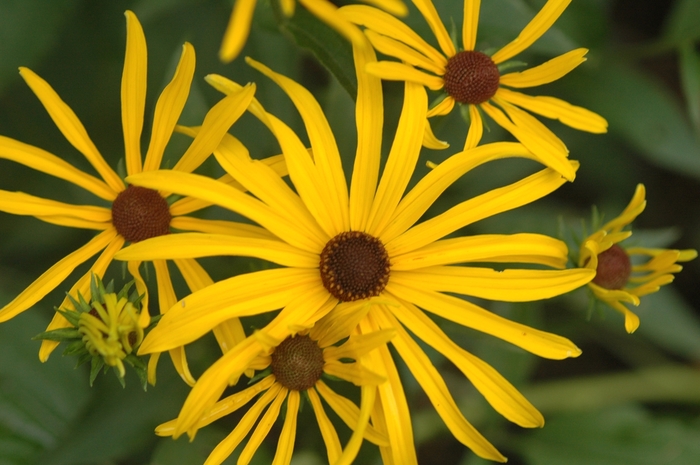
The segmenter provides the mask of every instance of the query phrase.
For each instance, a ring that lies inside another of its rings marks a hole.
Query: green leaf
[[[664,25],[664,41],[671,44],[680,44],[687,41],[692,41],[700,37],[700,0],[678,0],[675,4]]]
[[[300,7],[295,9],[294,15],[290,18],[285,18],[283,14],[279,13],[281,20],[281,29],[292,35],[298,45],[312,52],[319,61],[331,72],[354,100],[357,93],[357,86],[351,44],[334,30]]]
[[[523,441],[517,441],[520,450],[529,465],[617,465],[624,464],[647,465],[672,464],[677,465],[692,465],[700,463],[700,424],[686,424],[676,418],[655,418],[639,406],[628,405],[600,411],[565,414],[548,418],[547,425],[540,430],[535,430]]]
[[[682,85],[686,99],[686,103],[690,117],[697,134],[700,134],[700,54],[695,51],[694,46],[690,43],[685,43],[680,50],[680,75]],[[700,17],[700,10],[698,15]]]

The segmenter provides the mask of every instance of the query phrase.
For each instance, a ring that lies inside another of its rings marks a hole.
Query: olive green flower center
[[[286,338],[275,350],[271,356],[271,369],[277,381],[283,386],[291,390],[301,391],[311,388],[320,378],[323,372],[324,363],[323,352],[316,342],[308,336],[297,336]]]
[[[485,54],[477,51],[462,51],[451,57],[448,61],[443,79],[445,91],[458,102],[465,104],[480,104],[486,102],[495,95],[499,87],[500,75],[498,68],[491,58]]]
[[[118,233],[129,242],[138,242],[150,238],[168,234],[171,218],[168,202],[156,191],[151,189],[130,185],[116,197],[112,206],[112,221]]]
[[[599,286],[609,290],[616,290],[623,289],[628,282],[632,269],[631,261],[624,249],[615,243],[614,245],[605,251],[598,255],[598,264],[593,282]]]
[[[366,233],[357,231],[350,231],[338,234],[327,243],[320,256],[320,272],[323,285],[332,295],[341,301],[348,302],[367,298],[379,295],[384,289],[388,283],[390,271],[390,264],[389,257],[384,246],[380,240]]]

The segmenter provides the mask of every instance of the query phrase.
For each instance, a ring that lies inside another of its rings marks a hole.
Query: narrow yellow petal
[[[636,187],[632,199],[620,215],[614,219],[606,223],[601,229],[613,232],[618,232],[624,227],[633,222],[636,217],[643,212],[646,206],[645,193],[646,193],[644,185],[640,183]]]
[[[497,411],[506,418],[522,427],[543,427],[544,419],[540,412],[512,385],[491,366],[458,346],[423,312],[411,304],[399,299],[403,306],[396,309],[387,307],[393,311],[393,315],[415,335],[450,360],[474,385],[493,407]]]
[[[186,216],[176,216],[171,220],[170,227],[186,231],[193,231],[214,234],[222,234],[243,237],[266,239],[271,239],[276,238],[270,232],[258,226],[225,220],[210,220]]]
[[[364,31],[375,50],[385,55],[394,57],[412,66],[420,68],[440,76],[444,75],[445,69],[429,59],[422,53],[404,43],[369,29]]]
[[[465,51],[471,51],[475,50],[480,10],[480,0],[464,0],[464,16],[462,30],[462,46]]]
[[[322,21],[327,24],[352,43],[361,46],[364,42],[364,37],[362,31],[354,24],[338,12],[337,7],[330,2],[323,0],[297,0],[301,4],[310,12]]]
[[[560,336],[545,332],[508,320],[464,300],[432,291],[404,286],[391,281],[387,286],[387,291],[408,301],[430,312],[459,324],[494,336],[511,343],[541,357],[552,359],[562,359],[570,357],[577,357],[582,352],[571,341]]]
[[[388,343],[393,337],[395,333],[391,330],[383,330],[367,334],[355,335],[351,335],[349,339],[340,346],[325,347],[323,355],[325,360],[338,360],[344,358],[349,358],[354,360],[358,360],[364,355],[379,346]]]
[[[217,90],[227,95],[231,95],[240,92],[244,87],[220,75],[214,74],[210,74],[205,77],[205,80]],[[253,98],[248,109],[256,117],[272,131],[272,127],[268,118],[269,114],[265,111],[263,107],[257,99]]]
[[[454,293],[487,299],[512,302],[522,302],[546,299],[569,292],[586,284],[595,277],[595,271],[586,268],[562,270],[531,270],[509,269],[498,271],[492,269],[479,267],[438,266],[403,272],[392,270],[391,280],[404,286],[417,287],[428,290]]]
[[[127,265],[129,272],[134,280],[135,288],[139,295],[143,295],[143,299],[141,301],[141,306],[142,310],[139,319],[139,324],[142,328],[146,328],[150,324],[149,301],[149,297],[146,284],[140,274],[139,269],[142,261],[130,261]],[[114,253],[115,253],[120,249],[116,249]]]
[[[431,128],[429,122],[427,122],[424,127],[424,132],[423,139],[422,143],[423,147],[435,150],[443,150],[450,147],[447,142],[439,140],[436,137],[433,133]]]
[[[49,84],[29,69],[21,67],[20,74],[41,102],[58,128],[71,145],[81,152],[115,193],[124,190],[124,184],[115,172],[111,169],[95,146],[81,122],[72,110],[58,95]]]
[[[0,190],[0,211],[17,215],[38,216],[64,216],[83,220],[94,223],[102,223],[108,226],[111,224],[111,210],[106,208],[87,205],[74,205],[34,196],[20,192],[12,192]]]
[[[314,388],[306,391],[311,404],[325,445],[329,464],[335,465],[342,452],[342,448],[335,428],[326,414],[320,399]]]
[[[284,424],[278,440],[278,444],[272,465],[289,465],[291,461],[297,430],[297,415],[299,410],[300,400],[300,395],[299,391],[290,391],[287,397],[287,405]]]
[[[574,69],[586,60],[585,56],[589,50],[584,48],[578,48],[554,58],[542,64],[523,71],[508,73],[501,76],[499,83],[506,86],[520,88],[534,87],[556,81]]]
[[[236,0],[234,7],[227,26],[219,53],[219,59],[225,63],[233,61],[238,56],[246,41],[249,34],[256,2],[256,0]]]
[[[390,15],[385,12],[375,8],[363,5],[347,5],[338,10],[352,22],[366,27],[379,33],[404,43],[420,52],[443,69],[447,63],[447,58],[439,51],[430,45],[415,32],[403,22]]]
[[[376,374],[358,363],[344,363],[330,360],[332,361],[326,361],[324,367],[324,373],[341,379],[357,386],[375,386],[381,384],[386,381],[386,378]]]
[[[468,133],[465,141],[464,150],[469,150],[477,147],[483,135],[483,122],[477,105],[473,105],[469,104],[470,123]]]
[[[240,91],[225,97],[211,108],[205,116],[201,129],[185,153],[172,170],[191,172],[201,165],[215,150],[229,129],[247,109],[252,99],[256,89],[255,84],[249,84]]]
[[[127,20],[127,40],[121,86],[122,123],[125,149],[126,170],[128,174],[135,174],[142,171],[142,159],[140,141],[143,127],[147,77],[147,50],[145,38],[142,27],[134,13],[128,10],[124,13]]]
[[[289,392],[287,388],[282,388],[258,423],[241,453],[238,459],[238,465],[248,465],[256,451],[271,429],[278,417],[281,409],[282,404],[287,397]],[[279,465],[275,457],[274,465]]]
[[[75,268],[106,247],[118,237],[115,229],[111,228],[100,233],[86,244],[62,259],[52,266],[9,303],[0,310],[0,323],[11,319],[29,308],[58,286],[72,273]]]
[[[510,235],[480,235],[446,239],[431,243],[422,248],[409,253],[396,256],[392,256],[392,272],[404,270],[415,270],[436,265],[448,265],[471,262],[522,263],[531,263],[544,265],[556,268],[564,268],[568,259],[568,250],[564,242],[545,235],[522,233]]]
[[[165,88],[158,99],[155,109],[150,141],[144,163],[143,170],[148,171],[159,169],[165,149],[188,98],[195,67],[195,54],[193,46],[188,43],[184,43],[181,57],[174,75],[171,81]]]
[[[537,14],[520,33],[517,38],[502,48],[491,57],[497,65],[513,57],[530,46],[550,28],[568,6],[571,0],[549,0]]]
[[[441,101],[436,105],[430,109],[427,114],[427,117],[430,118],[434,116],[441,116],[449,114],[452,110],[454,108],[455,102],[454,98],[453,98],[448,95]]]
[[[436,91],[442,89],[444,85],[442,77],[429,74],[416,69],[409,65],[396,62],[383,61],[379,62],[366,64],[366,71],[385,80],[414,82],[425,86],[432,90]]]
[[[371,413],[375,404],[376,394],[376,389],[372,386],[362,386],[361,407],[358,422],[349,441],[342,455],[334,465],[349,465],[354,462],[357,455],[362,444],[364,435],[368,426]]]
[[[608,123],[603,117],[591,111],[584,108],[572,105],[567,102],[553,97],[543,96],[531,96],[501,88],[499,91],[499,97],[513,104],[540,115],[557,120],[573,128],[593,133],[603,133],[607,132]]]
[[[395,211],[413,173],[421,150],[426,121],[427,95],[424,89],[418,85],[407,82],[405,86],[404,97],[404,103],[393,143],[373,202],[367,232],[377,238],[393,217]]]
[[[364,0],[364,2],[375,6],[381,9],[390,13],[395,16],[403,17],[408,14],[408,10],[406,6],[402,0]]]
[[[490,460],[505,462],[506,458],[464,418],[451,395],[442,377],[424,352],[398,323],[383,312],[377,312],[377,317],[382,327],[394,327],[398,335],[391,341],[393,345],[427,395],[439,415],[457,440],[468,447],[480,457]]]
[[[44,216],[38,216],[37,214],[36,218],[42,221],[49,223],[67,227],[83,229],[104,230],[112,227],[111,222],[98,222],[81,219],[71,216],[54,215]]]
[[[455,46],[452,41],[448,32],[440,18],[434,5],[431,0],[413,0],[414,4],[425,18],[434,34],[445,56],[450,57],[454,56],[456,52]]]

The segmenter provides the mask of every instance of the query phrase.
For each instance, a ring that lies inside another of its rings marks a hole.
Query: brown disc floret
[[[491,58],[486,54],[476,51],[461,51],[448,60],[443,78],[445,91],[458,102],[465,104],[480,104],[486,102],[495,95],[499,87],[500,75],[498,68]]]
[[[324,363],[323,352],[316,342],[306,335],[286,338],[271,354],[271,369],[277,381],[283,386],[291,390],[301,391],[311,388],[320,378],[323,372]]]
[[[598,263],[596,271],[596,275],[592,282],[605,289],[614,290],[623,289],[627,283],[630,277],[632,269],[630,258],[621,246],[614,244],[608,249],[598,255]]]
[[[327,243],[320,256],[320,272],[323,285],[335,298],[345,302],[363,299],[379,295],[384,289],[389,280],[390,262],[385,247],[379,239],[360,231],[349,231],[338,234]]]
[[[130,185],[120,193],[114,201],[112,207],[112,221],[118,233],[129,242],[136,242],[170,233],[170,222],[172,218],[167,201],[155,190],[137,186]]]

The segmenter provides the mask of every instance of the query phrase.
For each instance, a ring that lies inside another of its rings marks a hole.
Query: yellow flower
[[[102,179],[75,168],[57,156],[23,142],[0,136],[0,158],[8,159],[69,182],[86,190],[99,198],[95,205],[75,205],[37,197],[21,192],[0,191],[0,211],[20,215],[29,215],[46,222],[63,226],[101,231],[92,240],[51,267],[12,301],[0,310],[0,322],[7,321],[29,308],[58,286],[80,265],[102,250],[100,255],[90,268],[70,289],[69,295],[76,297],[80,294],[89,300],[91,275],[102,277],[115,254],[127,242],[134,242],[169,233],[171,228],[212,232],[229,232],[253,235],[268,234],[260,228],[198,219],[185,215],[210,204],[194,199],[181,199],[170,206],[166,200],[168,189],[157,191],[141,187],[127,186],[109,166],[92,141],[77,116],[46,81],[27,68],[20,68],[21,75],[39,99],[62,134],[90,163]],[[143,164],[140,143],[145,107],[147,55],[145,37],[139,21],[132,12],[126,11],[127,43],[121,89],[122,119],[125,148],[126,170],[128,174],[157,170],[160,166],[164,151],[187,99],[195,67],[195,51],[189,43],[185,43],[178,67],[172,80],[162,92],[156,106],[150,143]],[[229,127],[245,110],[254,95],[255,86],[247,86],[238,93],[225,98],[213,107],[206,116],[199,134],[173,169],[185,172],[194,170],[212,153]],[[154,261],[161,311],[168,310],[176,300],[165,261]],[[209,276],[194,260],[177,260],[176,264],[192,289],[196,290],[211,283]],[[179,373],[190,383],[194,382],[187,368],[183,348],[170,351]],[[135,280],[138,293],[146,294],[146,286],[139,273],[140,260],[129,261],[128,268]],[[54,341],[43,341],[39,356],[44,362],[58,343]],[[69,327],[69,322],[57,312],[47,330]],[[146,310],[140,313],[140,325],[145,328],[149,323],[149,314]],[[73,309],[71,298],[67,297],[59,307],[63,309]],[[149,368],[151,380],[155,377],[155,356]],[[230,340],[226,345],[231,346],[238,340]],[[147,295],[142,305],[147,308]],[[106,200],[110,207],[102,206]]]
[[[367,312],[357,311],[357,306],[339,306],[309,330],[304,329],[281,340],[273,338],[263,330],[255,333],[251,338],[258,340],[265,349],[247,364],[247,369],[263,370],[264,377],[243,390],[220,400],[199,419],[194,429],[201,428],[241,408],[258,395],[258,399],[238,423],[231,433],[212,451],[204,465],[219,465],[232,453],[261,419],[238,459],[240,464],[248,463],[278,417],[283,404],[286,399],[286,413],[274,460],[276,464],[289,464],[295,443],[297,416],[302,395],[310,402],[326,445],[328,459],[331,464],[352,463],[364,437],[377,445],[388,446],[387,439],[368,424],[370,409],[376,399],[376,386],[385,380],[363,367],[357,360],[368,352],[385,343],[392,337],[394,331],[380,331],[365,335],[351,334],[358,321]],[[336,393],[320,378],[324,374],[361,386],[363,395],[362,411],[350,400]],[[344,452],[335,428],[325,412],[321,397],[354,432]],[[156,433],[162,436],[176,435],[176,419],[158,426]],[[344,339],[344,343],[338,346],[333,345]],[[347,364],[348,359],[355,360]]]
[[[253,15],[257,0],[236,0],[223,40],[219,53],[220,59],[227,64],[236,58],[242,49],[248,37],[253,19]],[[362,42],[362,33],[353,25],[337,12],[337,7],[328,0],[298,0],[307,10],[334,29],[348,40],[354,42]],[[402,0],[363,0],[369,3],[374,4],[393,14],[403,16],[407,14],[407,9]],[[282,12],[287,18],[293,16],[296,4],[296,0],[274,0],[279,1]]]
[[[292,130],[254,100],[248,109],[272,131],[283,151],[294,190],[275,173],[251,157],[242,143],[228,134],[214,154],[223,168],[251,192],[250,196],[204,176],[159,170],[130,176],[127,181],[156,190],[168,186],[180,194],[195,196],[240,214],[267,229],[275,237],[255,239],[223,235],[188,233],[154,238],[123,249],[115,257],[120,260],[186,258],[215,255],[251,256],[270,261],[280,267],[231,277],[188,296],[169,310],[144,340],[139,353],[158,352],[193,342],[222,321],[282,309],[265,330],[269,336],[282,341],[297,327],[309,328],[339,305],[358,305],[368,309],[358,328],[364,335],[382,329],[398,333],[394,344],[456,438],[482,456],[503,461],[503,456],[469,424],[457,407],[442,378],[403,327],[439,351],[459,367],[500,413],[522,426],[542,426],[542,416],[522,395],[490,366],[455,345],[422,310],[494,336],[545,358],[560,359],[579,355],[580,350],[567,339],[507,320],[450,293],[513,302],[547,299],[584,285],[594,276],[593,270],[507,269],[499,272],[480,263],[524,263],[564,268],[568,251],[563,242],[538,234],[489,235],[446,237],[481,219],[525,205],[552,192],[566,181],[549,167],[519,181],[457,204],[443,213],[416,224],[437,198],[463,174],[489,161],[510,157],[537,158],[521,144],[501,142],[461,152],[441,163],[405,193],[421,151],[428,99],[424,87],[408,81],[405,86],[404,104],[393,143],[380,179],[383,112],[381,80],[361,71],[376,59],[370,46],[353,47],[358,81],[356,116],[358,142],[352,179],[348,188],[335,139],[317,101],[302,86],[250,59],[249,63],[277,83],[289,95],[303,118],[310,143],[309,150]],[[400,465],[416,463],[408,403],[386,345],[366,356],[368,367],[389,380],[380,386],[373,414],[391,444],[382,448],[382,454]],[[174,427],[174,434],[194,433],[201,418],[214,405],[228,384],[234,383],[260,351],[260,344],[250,337],[225,354],[202,375],[187,398]],[[224,93],[239,92],[240,86],[220,76],[208,76],[208,81]]]
[[[571,0],[549,0],[517,38],[490,56],[475,49],[480,0],[465,0],[462,30],[462,51],[457,51],[431,0],[413,0],[436,36],[441,51],[435,49],[401,21],[375,8],[357,5],[343,7],[339,10],[352,22],[366,27],[366,34],[378,52],[401,59],[402,63],[384,61],[367,66],[367,71],[384,79],[415,82],[433,90],[444,90],[446,97],[428,112],[428,117],[447,114],[454,108],[455,102],[468,106],[471,123],[465,143],[465,149],[477,146],[483,134],[482,110],[540,158],[544,164],[558,171],[569,180],[573,180],[575,172],[567,160],[568,151],[562,141],[547,128],[523,109],[550,118],[554,118],[574,128],[595,133],[607,132],[607,122],[599,115],[556,98],[545,96],[529,96],[507,88],[524,88],[537,86],[557,80],[585,61],[586,48],[576,49],[530,69],[501,75],[498,66],[525,50],[548,30],[569,4]],[[445,148],[445,144],[438,141],[426,124],[425,145],[434,148]]]
[[[661,286],[671,283],[674,278],[673,274],[681,271],[683,267],[676,262],[684,262],[697,258],[697,251],[635,247],[623,247],[620,243],[632,235],[632,231],[623,231],[644,209],[646,205],[644,185],[639,184],[631,201],[621,214],[584,240],[580,250],[579,265],[596,271],[596,276],[588,285],[594,296],[624,315],[627,333],[635,332],[640,323],[638,316],[626,307],[623,302],[638,306],[642,296],[658,291]],[[641,256],[645,260],[642,264],[635,261],[634,256]]]

